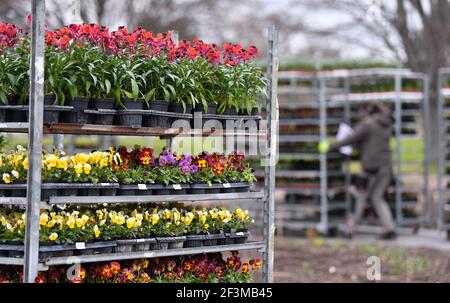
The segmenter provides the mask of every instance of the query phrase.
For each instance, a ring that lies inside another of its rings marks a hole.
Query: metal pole
[[[171,138],[173,137],[166,139],[166,146],[169,148],[175,149],[176,146],[178,146],[178,142],[177,138]],[[179,32],[176,30],[170,30],[169,33],[171,33],[172,37],[171,38],[175,45],[178,45],[179,39]],[[188,138],[183,138],[180,140],[192,140],[192,138],[190,137]],[[203,138],[200,139],[203,140]],[[151,143],[150,141],[149,144]]]
[[[424,141],[425,145],[424,150],[425,154],[424,161],[424,169],[423,174],[424,182],[423,187],[424,185],[425,212],[425,223],[429,226],[431,223],[430,199],[429,186],[429,174],[430,152],[430,127],[429,96],[429,79],[428,75],[424,75],[423,81],[424,107]]]
[[[344,166],[345,178],[345,188],[346,188],[345,192],[346,212],[346,216],[349,216],[351,213],[351,208],[352,204],[351,201],[351,196],[349,190],[351,185],[350,162],[350,156],[345,156]],[[345,96],[344,115],[344,122],[350,125],[351,123],[351,105],[349,101],[350,85],[350,78],[345,76],[344,81],[344,92]]]
[[[29,139],[29,146],[28,157],[29,165],[27,185],[27,201],[26,218],[25,247],[24,272],[24,283],[33,283],[38,273],[39,241],[39,223],[40,207],[41,185],[41,161],[42,147],[43,125],[44,74],[45,31],[45,0],[32,0],[32,29],[31,56],[30,93],[29,108],[30,106]]]
[[[446,143],[446,138],[444,134],[445,128],[444,124],[445,120],[443,117],[443,96],[442,91],[444,79],[444,72],[441,70],[439,70],[438,77],[438,85],[437,89],[438,93],[438,135],[439,140],[438,153],[438,228],[442,230],[444,223],[444,206],[446,202],[444,193],[446,189],[443,183],[444,167],[447,146]]]
[[[321,217],[320,224],[318,227],[319,231],[326,233],[328,232],[328,198],[327,194],[328,190],[327,169],[327,157],[326,153],[320,153],[320,195],[321,207],[320,205]],[[319,86],[320,91],[319,96],[320,118],[320,141],[326,140],[327,138],[326,121],[327,117],[326,108],[326,78],[319,78]]]
[[[64,149],[64,135],[60,134],[56,134],[52,136],[54,137],[53,138],[54,146],[58,151],[63,151]]]
[[[268,135],[266,149],[266,157],[268,157],[268,163],[266,160],[265,173],[265,193],[264,216],[264,236],[265,248],[263,256],[263,280],[266,284],[273,282],[274,245],[275,225],[275,167],[277,156],[277,149],[278,111],[278,101],[277,97],[278,77],[278,31],[273,24],[268,28],[268,46],[269,60],[267,70],[267,76],[268,80],[266,105],[267,113],[267,131]]]
[[[395,125],[396,147],[396,171],[397,169],[396,178],[396,182],[395,186],[396,192],[395,194],[396,198],[395,204],[397,225],[401,225],[402,217],[402,196],[401,189],[402,191],[401,182],[402,177],[401,168],[401,107],[401,99],[402,79],[401,75],[397,74],[395,76]]]

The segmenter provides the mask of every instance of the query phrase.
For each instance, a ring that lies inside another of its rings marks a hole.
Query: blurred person
[[[391,150],[389,145],[392,128],[392,122],[390,109],[387,106],[380,103],[370,103],[366,109],[366,113],[355,126],[353,133],[341,140],[331,143],[324,141],[319,144],[319,151],[323,153],[330,151],[338,151],[340,147],[351,145],[359,149],[362,167],[362,177],[365,181],[365,190],[360,191],[357,197],[355,211],[346,222],[344,230],[340,230],[343,236],[351,238],[355,231],[356,226],[362,217],[367,201],[371,201],[381,223],[383,227],[383,232],[379,238],[388,240],[396,238],[395,225],[390,209],[384,197],[387,188],[391,182],[392,178],[391,166],[392,162]]]

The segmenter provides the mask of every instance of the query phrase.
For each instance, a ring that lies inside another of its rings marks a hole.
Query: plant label
[[[145,242],[145,239],[137,239],[136,241],[137,243],[141,243]]]
[[[79,249],[83,249],[87,248],[85,246],[85,242],[76,242],[75,245],[76,249],[81,250]]]
[[[100,185],[104,187],[112,185],[109,183],[100,183]]]
[[[147,188],[146,184],[138,184],[138,189],[141,190],[147,190]]]
[[[242,232],[237,232],[236,235],[239,236],[244,236],[244,233]]]
[[[229,183],[224,183],[223,186],[225,188],[231,188],[231,184]]]
[[[173,184],[173,189],[177,190],[181,190],[182,188],[180,184]]]

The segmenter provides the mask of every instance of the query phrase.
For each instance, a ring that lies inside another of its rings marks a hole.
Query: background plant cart
[[[439,94],[438,110],[439,124],[439,139],[438,154],[439,154],[438,163],[438,227],[446,232],[448,241],[450,241],[450,185],[449,181],[450,175],[450,106],[450,91],[448,83],[450,78],[450,68],[443,68],[439,70],[439,86],[438,90]]]
[[[172,138],[178,135],[195,136],[253,135],[265,140],[267,149],[270,149],[269,159],[273,164],[276,154],[275,131],[278,114],[277,97],[278,33],[274,26],[269,27],[269,61],[267,75],[268,80],[266,104],[267,116],[268,121],[276,121],[269,124],[266,130],[250,135],[248,131],[235,130],[231,132],[221,131],[216,132],[212,131],[204,132],[200,130],[186,131],[151,127],[137,128],[133,125],[129,126],[94,125],[63,125],[59,124],[43,127],[43,82],[38,80],[43,78],[45,34],[45,0],[32,0],[32,46],[33,53],[31,57],[30,123],[13,123],[5,122],[0,124],[1,130],[7,132],[29,132],[29,171],[27,187],[28,198],[14,197],[0,197],[0,204],[13,204],[26,205],[26,217],[27,221],[25,238],[24,257],[14,257],[0,256],[0,264],[24,266],[25,282],[33,283],[39,270],[46,270],[49,266],[59,264],[73,264],[73,257],[65,256],[39,258],[39,209],[55,204],[91,204],[110,203],[141,203],[179,201],[194,202],[198,201],[231,200],[244,199],[256,201],[262,201],[261,205],[264,212],[264,236],[263,241],[251,241],[241,244],[231,244],[184,248],[165,249],[153,251],[143,251],[85,254],[77,256],[76,261],[82,263],[172,256],[191,255],[201,253],[247,250],[257,250],[263,253],[263,277],[265,282],[272,282],[274,233],[274,198],[275,166],[266,167],[266,185],[264,191],[236,193],[170,195],[150,196],[100,196],[93,199],[88,196],[51,196],[47,202],[41,202],[41,188],[40,161],[42,150],[42,136],[44,132],[49,133],[62,134],[66,133],[91,135],[95,134],[108,135],[153,136],[167,139],[170,147]]]
[[[425,75],[401,69],[366,69],[362,70],[342,70],[318,72],[303,72],[299,71],[279,72],[280,125],[279,162],[277,169],[277,227],[286,235],[305,235],[310,227],[320,233],[332,234],[338,224],[344,221],[352,206],[354,198],[347,189],[355,183],[358,164],[356,152],[349,159],[338,153],[329,153],[325,156],[318,153],[317,143],[326,138],[335,139],[335,125],[344,122],[353,126],[357,119],[357,108],[371,101],[383,102],[391,107],[395,123],[393,133],[392,146],[394,161],[394,180],[386,195],[398,226],[412,227],[415,232],[419,226],[427,223],[430,217],[428,181],[429,165],[429,151],[427,147],[429,132],[427,117],[428,110],[428,80]],[[365,224],[378,224],[373,210],[367,209]],[[307,133],[301,133],[308,125]],[[257,172],[257,176],[262,176],[262,172]]]
[[[358,107],[372,101],[385,103],[391,108],[394,124],[392,146],[394,166],[393,165],[394,180],[391,189],[388,189],[387,200],[395,217],[397,227],[412,227],[414,232],[423,224],[428,224],[430,219],[430,200],[428,179],[429,173],[429,123],[428,119],[429,107],[429,91],[428,76],[402,69],[367,69],[361,70],[324,72],[320,75],[329,81],[340,80],[346,93],[329,96],[331,102],[345,102],[346,115],[351,125],[358,119]],[[422,153],[423,157],[415,156]]]

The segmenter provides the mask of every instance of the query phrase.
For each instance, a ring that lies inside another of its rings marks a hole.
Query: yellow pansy
[[[79,163],[78,163],[74,166],[75,172],[76,174],[80,174],[83,173],[83,164]]]
[[[28,157],[24,157],[26,158],[22,161],[22,165],[25,170],[28,170]]]
[[[0,222],[3,227],[7,226],[6,225],[6,218],[3,216],[0,217]]]
[[[0,156],[0,168],[3,167],[4,163],[3,165],[3,159],[1,155]]]
[[[75,219],[71,218],[67,221],[66,225],[67,224],[68,227],[72,229],[75,228]]]
[[[58,160],[59,160],[58,156],[51,154],[52,155],[47,155],[43,162],[43,163],[47,168],[48,169],[56,168],[58,164]]]
[[[126,224],[127,222],[127,227],[128,229],[132,229],[132,228],[136,227],[136,218],[132,217],[131,217],[127,219]]]
[[[49,238],[51,241],[55,241],[58,237],[58,234],[56,233],[51,233],[49,237]]]
[[[54,227],[56,225],[57,221],[52,219],[53,220],[51,220],[47,223],[47,227],[50,228]]]
[[[97,225],[95,225],[94,228],[93,227],[95,237],[97,238],[99,237],[101,233]]]
[[[91,165],[86,163],[83,168],[85,174],[90,174],[91,170],[92,166],[91,168]]]
[[[172,219],[172,212],[170,210],[166,209],[165,212],[166,219],[170,219],[168,220]]]
[[[45,212],[41,214],[40,217],[40,225],[47,225],[48,220],[49,222],[49,217],[47,213],[46,214]]]
[[[108,166],[109,162],[108,158],[102,158],[99,163],[100,168],[102,168]]]
[[[14,177],[14,178],[19,179],[20,175],[18,171],[14,170],[12,170],[11,173]]]
[[[87,163],[89,159],[89,155],[88,155],[84,153],[77,153],[73,158],[73,162],[77,164],[79,163],[83,165]]]
[[[156,225],[158,223],[159,219],[160,219],[158,214],[152,214],[152,225]]]
[[[2,181],[3,179],[4,183],[8,184],[11,183],[11,177],[8,173],[4,173],[2,176]]]
[[[62,170],[67,170],[68,166],[68,161],[67,157],[60,157],[62,158],[58,159],[57,168],[64,169]]]
[[[78,228],[80,228],[84,226],[85,224],[84,220],[80,218],[77,218],[76,220],[76,224]]]
[[[93,152],[89,154],[89,163],[93,165],[94,165],[100,162],[101,157],[101,153],[99,152]]]

